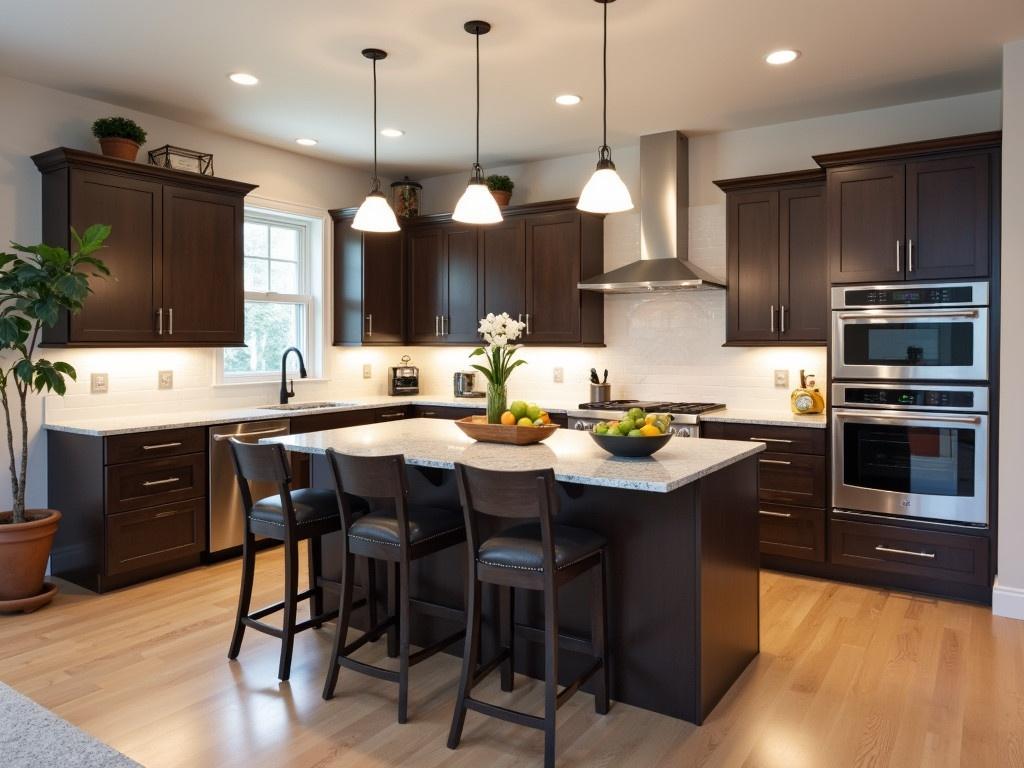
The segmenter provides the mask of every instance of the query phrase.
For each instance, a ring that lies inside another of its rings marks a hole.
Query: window
[[[314,258],[318,247],[319,222],[305,217],[274,211],[246,209],[244,225],[244,309],[245,347],[224,349],[223,354],[222,381],[265,380],[279,373],[281,356],[286,347],[295,346],[301,350],[309,368],[317,367],[313,347],[316,336],[314,325],[316,298],[313,289]],[[293,355],[288,364],[297,370],[297,363]]]

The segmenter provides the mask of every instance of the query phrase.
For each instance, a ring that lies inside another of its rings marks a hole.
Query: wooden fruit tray
[[[547,438],[559,428],[556,424],[529,427],[512,425],[488,424],[486,416],[476,415],[454,421],[456,425],[467,435],[476,441],[515,445],[528,445],[537,443]]]

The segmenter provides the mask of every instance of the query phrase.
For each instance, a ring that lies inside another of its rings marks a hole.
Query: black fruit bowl
[[[603,449],[616,456],[634,458],[646,457],[650,456],[663,447],[674,437],[670,434],[648,437],[637,437],[602,435],[590,431],[589,433],[595,442]]]

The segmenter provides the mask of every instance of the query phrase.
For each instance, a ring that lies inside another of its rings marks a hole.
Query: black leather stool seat
[[[434,537],[439,536],[464,528],[464,519],[461,511],[418,505],[407,505],[410,544],[422,543]],[[386,510],[373,512],[359,518],[350,526],[349,533],[350,538],[362,539],[397,547],[400,545],[398,519],[393,511]]]
[[[539,572],[543,570],[542,536],[540,523],[528,523],[513,526],[486,540],[479,546],[477,561],[483,565]],[[552,525],[555,555],[555,567],[560,570],[598,552],[607,543],[604,537],[590,530],[568,526]]]
[[[300,526],[326,522],[336,517],[340,528],[340,515],[335,492],[331,490],[305,488],[290,492],[296,517],[296,523]],[[280,495],[273,495],[254,502],[250,516],[252,520],[281,526],[285,525]]]

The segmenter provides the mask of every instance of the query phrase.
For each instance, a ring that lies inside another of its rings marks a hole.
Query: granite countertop
[[[756,424],[770,426],[801,427],[819,429],[825,429],[827,425],[827,418],[824,413],[803,415],[780,409],[762,409],[752,410],[727,408],[723,410],[714,411],[700,416],[701,422],[726,422]]]
[[[456,461],[480,468],[508,471],[553,467],[557,481],[665,493],[686,485],[764,450],[764,444],[704,439],[674,439],[652,457],[641,459],[617,458],[603,451],[586,433],[563,429],[557,430],[544,442],[530,446],[516,446],[477,442],[468,437],[452,422],[421,418],[266,439],[260,442],[276,442],[293,451],[321,455],[330,447],[344,453],[366,456],[404,454],[409,465],[451,469]]]

